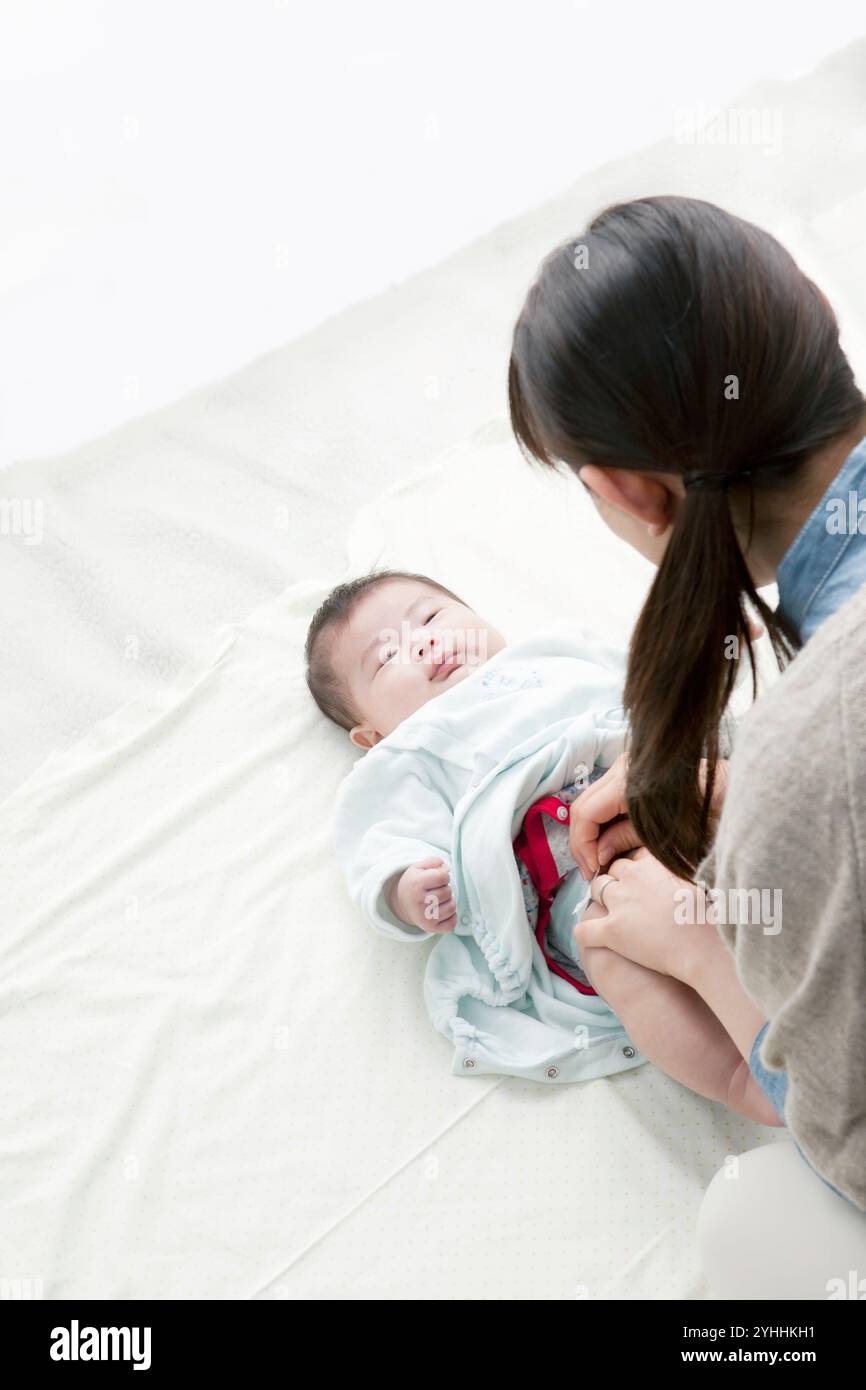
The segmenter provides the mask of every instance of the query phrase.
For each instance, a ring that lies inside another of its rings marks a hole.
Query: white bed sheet
[[[624,640],[649,575],[646,566],[609,537],[575,482],[532,475],[508,438],[503,397],[509,327],[539,256],[609,200],[665,189],[714,198],[777,230],[844,310],[845,336],[862,376],[866,279],[851,222],[863,210],[863,176],[846,132],[866,125],[866,53],[861,45],[797,85],[748,95],[745,102],[784,100],[786,147],[775,160],[759,149],[659,147],[598,173],[555,202],[229,380],[63,459],[21,464],[0,477],[4,495],[43,498],[46,533],[42,546],[3,545],[4,754],[0,838],[0,1053],[4,1058],[0,1267],[7,1278],[41,1278],[46,1297],[704,1298],[692,1233],[702,1191],[727,1154],[779,1137],[689,1093],[651,1067],[569,1088],[451,1075],[449,1044],[431,1029],[420,997],[425,948],[403,947],[367,932],[349,905],[329,842],[334,789],[356,753],[309,702],[301,673],[302,640],[314,607],[334,581],[372,565],[395,564],[435,574],[516,639],[551,617],[593,625]]]

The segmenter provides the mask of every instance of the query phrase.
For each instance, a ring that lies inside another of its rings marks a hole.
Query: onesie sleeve
[[[389,909],[384,892],[392,879],[420,860],[439,855],[450,871],[453,813],[445,797],[431,785],[418,764],[397,767],[390,755],[383,754],[376,765],[356,764],[338,791],[335,815],[335,842],[351,900],[371,927],[385,935],[404,941],[425,941],[436,934],[403,922]]]

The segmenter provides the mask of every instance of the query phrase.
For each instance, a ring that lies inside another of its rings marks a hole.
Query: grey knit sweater
[[[741,985],[770,1021],[760,1053],[765,1068],[789,1073],[785,1117],[790,1133],[820,1175],[866,1211],[866,700],[866,585],[823,623],[781,676],[746,713],[737,729],[725,801],[714,848],[698,868],[698,879],[723,892],[729,921],[718,929],[734,956]],[[759,910],[756,890],[765,890],[762,904],[777,906],[771,916]]]

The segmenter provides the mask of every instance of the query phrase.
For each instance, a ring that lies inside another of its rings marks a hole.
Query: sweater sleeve
[[[765,1022],[758,1032],[752,1045],[748,1062],[750,1070],[756,1081],[775,1108],[781,1120],[785,1120],[784,1109],[788,1086],[788,1071],[769,1071],[761,1061],[760,1049],[769,1026],[769,1022]],[[716,847],[714,844],[699,866],[695,879],[709,888],[716,887]],[[731,943],[728,936],[729,948]]]
[[[335,843],[351,900],[369,925],[386,936],[405,941],[423,941],[437,935],[402,921],[388,907],[386,893],[392,879],[418,861],[438,854],[450,869],[453,814],[445,798],[430,784],[419,764],[403,762],[397,773],[397,763],[383,755],[375,765],[357,764],[345,779],[338,794],[335,812]]]
[[[762,696],[739,724],[726,797],[715,845],[697,872],[715,888],[720,933],[734,956],[739,980],[768,1020],[754,1040],[750,1069],[785,1121],[802,1154],[821,1178],[866,1211],[866,964],[864,916],[866,845],[866,799],[862,768],[866,767],[866,657],[862,601],[857,615],[843,609],[824,624],[775,685]]]

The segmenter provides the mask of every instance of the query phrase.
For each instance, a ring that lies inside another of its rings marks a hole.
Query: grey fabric
[[[724,893],[725,917],[718,930],[732,952],[743,987],[770,1020],[759,1054],[769,1071],[787,1070],[789,1079],[785,1116],[790,1132],[816,1170],[862,1210],[866,1210],[866,932],[864,928],[866,845],[866,586],[824,623],[779,679],[739,721],[726,798],[715,845],[698,869],[698,878]],[[780,893],[774,922],[743,895],[756,890]]]

